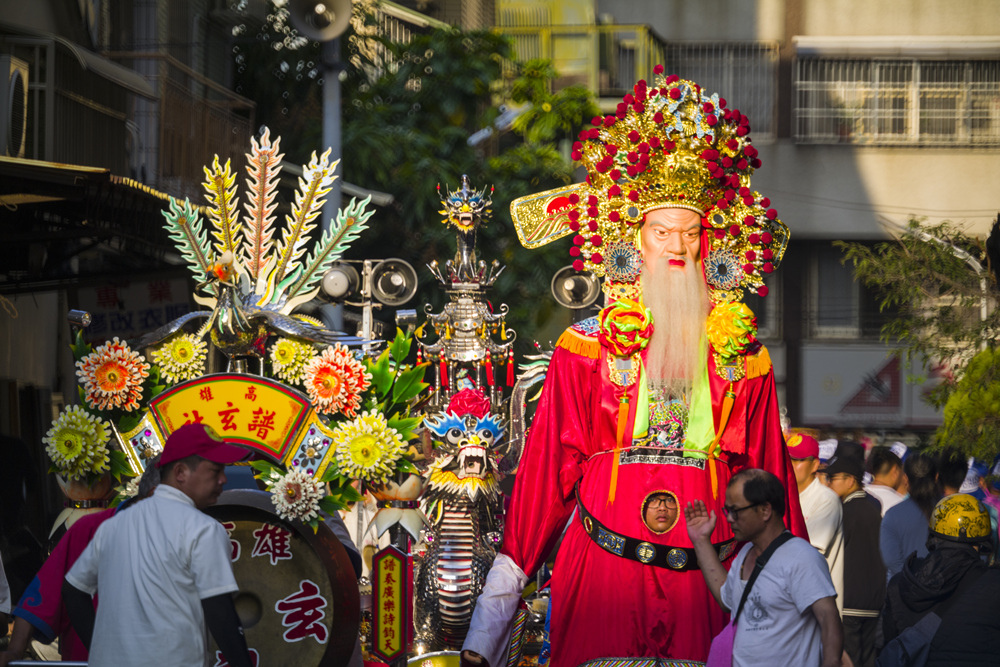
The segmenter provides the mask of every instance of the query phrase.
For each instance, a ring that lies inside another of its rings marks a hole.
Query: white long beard
[[[650,381],[658,387],[675,396],[687,393],[705,366],[707,348],[705,329],[709,306],[707,288],[696,263],[689,262],[684,270],[670,269],[665,258],[660,258],[656,270],[656,278],[645,265],[642,274],[643,300],[652,312],[654,329],[647,352],[646,368]]]

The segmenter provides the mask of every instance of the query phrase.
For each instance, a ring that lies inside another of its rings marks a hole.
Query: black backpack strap
[[[744,589],[736,614],[732,618],[732,623],[735,625],[748,598],[750,592],[758,576],[774,552],[782,545],[793,537],[790,532],[785,531],[774,539],[767,548],[757,559],[753,570]]]

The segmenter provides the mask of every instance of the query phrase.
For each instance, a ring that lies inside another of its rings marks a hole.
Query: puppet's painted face
[[[643,261],[651,272],[669,269],[683,269],[690,264],[696,264],[700,259],[700,249],[702,228],[700,215],[691,210],[680,208],[662,208],[647,212],[641,231]]]

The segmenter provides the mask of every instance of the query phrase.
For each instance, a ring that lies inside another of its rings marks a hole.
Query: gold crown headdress
[[[582,163],[589,172],[585,183],[520,198],[511,203],[511,212],[521,243],[531,249],[572,234],[574,244],[570,250],[574,267],[607,278],[606,290],[613,296],[628,293],[614,286],[626,287],[639,281],[641,259],[634,239],[646,213],[657,208],[687,208],[703,216],[708,251],[701,258],[713,302],[740,300],[744,288],[766,296],[763,278],[779,264],[788,242],[788,228],[778,220],[769,200],[750,188],[750,175],[760,164],[757,150],[750,143],[748,118],[737,110],[730,110],[718,94],[708,95],[696,84],[673,75],[662,77],[663,67],[657,64],[654,88],[640,80],[610,116],[593,118],[592,127],[581,131],[571,156]]]

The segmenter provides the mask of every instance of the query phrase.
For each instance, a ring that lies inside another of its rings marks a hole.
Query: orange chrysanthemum
[[[84,386],[85,400],[89,407],[99,410],[106,410],[120,408],[128,412],[139,409],[143,382],[148,376],[150,367],[143,357],[129,348],[127,344],[115,337],[76,363],[78,378]]]
[[[340,412],[349,417],[355,417],[360,406],[361,394],[370,386],[371,376],[366,372],[362,363],[353,358],[346,347],[336,344],[312,359],[305,368],[306,388],[316,410],[322,413],[329,414]]]

